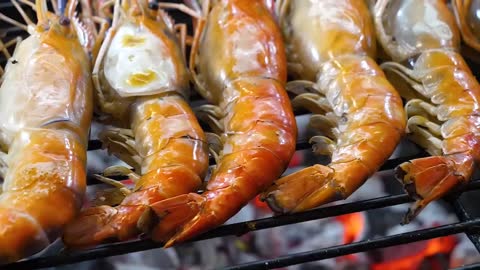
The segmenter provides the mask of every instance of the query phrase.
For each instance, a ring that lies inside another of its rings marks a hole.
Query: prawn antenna
[[[52,2],[52,6],[53,4],[56,13],[60,15],[64,15],[65,14],[66,4],[67,0],[57,0],[57,4],[55,5],[53,0]]]
[[[12,5],[16,8],[19,13],[24,21],[24,23],[19,22],[11,18],[0,12],[0,20],[19,28],[25,31],[28,31],[28,27],[30,26],[34,26],[35,25],[32,21],[28,16],[23,8],[19,3],[20,2],[31,7],[32,7],[33,3],[32,3],[27,0],[19,0],[19,2],[16,0],[11,0]]]

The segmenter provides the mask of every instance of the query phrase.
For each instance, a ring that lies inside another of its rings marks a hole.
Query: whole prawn
[[[197,17],[195,34],[190,61],[191,68],[199,93],[212,104],[198,109],[201,118],[210,121],[211,125],[219,134],[224,145],[217,158],[217,164],[208,182],[205,192],[201,195],[192,193],[172,198],[155,204],[151,207],[161,219],[158,228],[153,233],[153,239],[160,241],[168,240],[166,247],[184,241],[224,223],[283,173],[294,153],[297,130],[295,119],[285,87],[287,73],[285,53],[280,30],[264,0],[223,0],[214,2],[211,6],[208,0],[202,3],[202,15]],[[197,10],[201,9],[194,4],[190,4]]]
[[[413,160],[399,165],[395,170],[397,179],[402,182],[409,195],[416,201],[407,214],[403,222],[407,223],[413,218],[430,202],[441,197],[458,185],[469,181],[474,168],[474,163],[479,161],[480,145],[480,88],[478,83],[460,54],[460,36],[453,15],[443,0],[409,0],[397,1],[381,0],[376,2],[373,10],[378,41],[394,62],[386,62],[381,65],[388,77],[407,101],[405,106],[408,119],[407,126],[408,137],[433,156]]]
[[[98,109],[99,113],[116,126],[100,133],[100,139],[108,150],[134,168],[135,173],[124,167],[116,167],[108,168],[100,179],[118,186],[120,184],[106,178],[110,175],[121,174],[129,175],[135,182],[133,192],[122,186],[118,189],[127,196],[110,196],[114,201],[107,200],[104,205],[84,209],[78,218],[65,229],[63,240],[67,246],[88,246],[101,243],[106,240],[126,240],[144,232],[149,232],[156,225],[154,213],[149,209],[152,204],[174,196],[198,191],[209,166],[208,147],[205,135],[187,101],[190,78],[180,44],[175,35],[175,24],[164,11],[151,9],[146,0],[116,0],[112,25],[101,48],[94,67],[94,84],[97,91]]]
[[[29,37],[17,44],[13,56],[8,60],[0,89],[0,138],[3,192],[0,196],[0,262],[14,261],[34,254],[44,249],[60,235],[65,225],[75,217],[81,207],[86,185],[86,155],[93,100],[92,95],[91,67],[87,52],[89,34],[74,15],[77,1],[71,0],[67,3],[66,12],[55,14],[47,11],[46,0],[37,0],[35,4],[29,3],[36,11],[38,21],[36,25],[28,18],[23,9],[16,1],[11,1],[27,23],[28,27],[1,14],[0,19],[29,30]]]
[[[293,173],[278,180],[262,196],[274,212],[283,213],[303,211],[337,200],[347,198],[356,190],[390,157],[403,135],[406,121],[401,98],[374,60],[376,49],[373,22],[365,2],[356,0],[292,1],[277,1],[277,12],[286,43],[290,72],[294,77],[304,81],[290,81],[286,89],[298,95],[291,101],[294,107],[303,107],[313,112],[308,125],[320,135],[311,138],[314,153],[331,156],[331,162],[326,166],[318,164]]]

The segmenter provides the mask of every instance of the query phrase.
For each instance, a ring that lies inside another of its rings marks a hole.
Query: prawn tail
[[[395,168],[395,176],[402,184],[405,190],[408,194],[416,202],[409,209],[404,218],[402,224],[408,224],[414,218],[431,202],[442,197],[460,183],[464,182],[466,178],[458,172],[455,162],[448,156],[431,156],[429,157],[421,158],[406,162],[401,164]]]
[[[70,247],[86,247],[103,243],[110,240],[119,241],[123,241],[131,239],[143,233],[148,234],[152,232],[157,226],[162,216],[167,215],[164,213],[156,214],[156,204],[169,198],[189,193],[188,191],[197,189],[201,182],[199,176],[183,166],[169,166],[171,167],[158,169],[146,174],[138,181],[137,185],[144,185],[143,189],[129,194],[121,200],[121,204],[114,207],[109,205],[103,205],[84,209],[76,219],[67,226],[64,235],[64,243]],[[176,212],[171,216],[175,216],[174,220],[178,219]],[[184,215],[183,211],[179,211],[180,216]],[[148,185],[154,181],[154,185]],[[104,202],[110,202],[109,198]],[[114,197],[113,203],[117,200]]]
[[[166,242],[165,248],[172,246],[175,242],[180,242],[184,239],[189,238],[190,235],[196,235],[200,233],[198,226],[199,224],[205,221],[205,216],[200,214],[205,205],[206,198],[196,193],[191,193],[189,194],[185,194],[168,199],[152,204],[151,208],[158,218],[160,220],[152,231],[152,239],[159,242]]]
[[[110,240],[115,240],[124,241],[136,236],[140,233],[140,228],[147,226],[151,220],[148,206],[144,205],[121,205],[114,207],[105,205],[89,208],[81,212],[79,216],[72,222],[66,226],[63,236],[63,241],[67,247],[86,247],[93,246],[104,243]]]
[[[274,212],[279,213],[289,213],[305,211],[314,208],[336,201],[346,199],[362,185],[377,169],[369,167],[361,160],[351,160],[353,161],[338,163],[332,163],[328,166],[318,164],[301,170],[280,179],[262,195],[263,198]]]
[[[277,213],[288,213],[302,211],[316,206],[322,204],[337,200],[339,191],[333,181],[334,172],[332,168],[317,164],[306,168],[286,176],[277,181],[267,190],[262,195],[262,200],[266,201],[270,208]]]

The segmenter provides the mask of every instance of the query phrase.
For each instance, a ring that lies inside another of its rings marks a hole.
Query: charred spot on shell
[[[274,195],[273,194],[269,194],[264,198],[261,199],[266,202],[273,212],[278,215],[279,214],[283,214],[287,213],[286,209],[280,207],[276,200]]]
[[[415,200],[420,200],[424,199],[416,192],[416,187],[414,182],[409,179],[405,179],[407,175],[407,171],[404,170],[400,165],[394,170],[394,174],[395,178],[403,184],[404,189],[411,198]]]
[[[403,219],[400,223],[400,225],[408,225],[418,213],[416,213],[410,208],[409,208],[406,213]]]
[[[127,84],[131,86],[144,86],[150,83],[154,80],[156,79],[156,73],[150,70],[146,72],[144,72],[131,74],[127,80]]]
[[[404,181],[404,178],[407,174],[408,173],[399,166],[394,170],[394,175],[396,179],[402,182]]]
[[[139,230],[145,234],[147,234],[152,231],[155,226],[155,225],[159,223],[160,219],[151,208],[147,208],[140,217],[137,223],[137,226],[138,230]]]
[[[336,182],[335,180],[330,183],[333,187],[334,187],[335,191],[334,195],[330,198],[332,199],[326,201],[325,203],[330,203],[336,201],[343,200],[347,198],[346,192],[345,188],[341,185],[336,184]]]
[[[415,200],[422,200],[423,198],[416,192],[416,188],[414,183],[412,182],[404,185],[404,189],[411,198]]]

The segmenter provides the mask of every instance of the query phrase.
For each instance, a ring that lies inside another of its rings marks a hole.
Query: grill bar
[[[458,198],[457,199],[456,198],[452,204],[452,205],[456,214],[460,221],[462,221],[473,220],[470,216],[466,211],[464,207]],[[478,251],[480,252],[480,235],[478,234],[472,234],[467,232],[466,234],[477,250]]]
[[[380,168],[379,171],[390,170],[402,163],[413,159],[427,156],[426,152],[421,152],[418,154],[387,160]],[[93,151],[101,149],[102,144],[100,140],[90,140],[88,144],[88,151]],[[311,149],[311,145],[306,140],[301,140],[296,143],[296,150],[298,151],[300,150]],[[89,184],[95,184],[102,183],[90,176],[87,182]],[[210,156],[210,165],[215,165],[215,160]]]
[[[361,252],[404,244],[455,234],[468,231],[473,228],[480,226],[480,219],[476,219],[470,221],[462,222],[433,228],[421,230],[384,237],[372,240],[367,240],[345,245],[338,246],[306,252],[293,254],[269,260],[258,261],[225,268],[229,270],[244,270],[269,269],[288,266],[308,262],[336,257]]]
[[[196,241],[231,235],[239,236],[248,232],[265,229],[345,214],[381,208],[410,202],[412,200],[405,194],[390,196],[342,204],[320,208],[305,212],[278,216],[221,226],[190,241]],[[282,263],[289,263],[300,259],[304,262],[321,259],[323,255],[329,258],[363,251],[373,248],[380,248],[429,239],[450,234],[465,232],[474,227],[480,225],[480,220],[474,220],[435,228],[416,231],[398,236],[391,236],[374,240],[369,240],[342,246],[340,251],[333,251],[340,247],[334,247],[300,254],[298,259],[293,254],[273,260],[256,262],[255,267],[259,267],[259,263],[272,263],[278,260]],[[73,263],[78,262],[151,249],[162,247],[161,243],[156,243],[148,239],[137,240],[103,245],[92,249],[75,251],[37,258],[33,258],[3,266],[2,269],[35,269]],[[461,191],[480,189],[480,181],[475,181],[466,185]]]
[[[410,201],[407,195],[398,195],[369,200],[316,209],[311,211],[293,214],[261,219],[254,221],[244,222],[221,226],[194,239],[191,241],[196,241],[231,235],[239,236],[248,232],[291,224],[340,215],[395,205],[405,203]],[[162,247],[161,243],[156,243],[148,239],[125,242],[108,244],[87,250],[75,251],[58,255],[34,258],[11,264],[5,265],[6,269],[34,269],[72,263],[133,252]]]
[[[475,270],[480,269],[480,263],[475,263],[477,264],[473,264],[469,265],[456,268],[452,269],[453,270]]]

